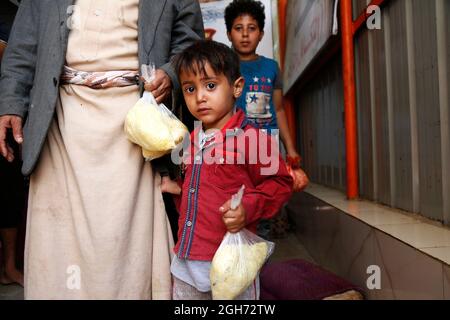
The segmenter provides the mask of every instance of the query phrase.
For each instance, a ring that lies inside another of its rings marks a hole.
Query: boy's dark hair
[[[217,75],[222,74],[226,77],[231,85],[241,76],[240,69],[240,61],[238,55],[230,48],[224,44],[211,40],[199,40],[176,56],[173,62],[176,71],[179,76],[182,71],[187,72],[191,72],[197,75],[198,72],[206,76],[205,64],[208,63],[213,70]]]
[[[235,0],[226,7],[225,12],[225,20],[227,32],[231,32],[233,23],[237,17],[244,15],[249,15],[255,19],[258,23],[259,29],[264,32],[265,22],[265,16],[264,5],[260,1],[250,0]]]

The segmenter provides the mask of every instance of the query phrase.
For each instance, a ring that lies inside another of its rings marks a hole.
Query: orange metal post
[[[355,199],[359,197],[358,184],[358,150],[357,129],[355,80],[354,61],[353,25],[352,10],[352,0],[341,0],[340,5],[342,44],[343,66],[344,97],[345,111],[346,148],[347,186],[347,197],[350,199]]]
[[[280,42],[280,55],[281,69],[285,68],[284,67],[284,61],[286,53],[286,16],[287,4],[288,0],[278,0],[278,26]]]
[[[287,0],[279,0],[278,3],[278,10],[279,32],[279,45],[280,57],[281,67],[283,70],[284,66],[286,47],[286,16],[287,4]]]
[[[353,23],[353,34],[355,35],[358,30],[363,26],[369,16],[366,10],[368,8],[366,8]],[[370,4],[368,6],[381,6],[387,1],[385,0],[372,0]]]

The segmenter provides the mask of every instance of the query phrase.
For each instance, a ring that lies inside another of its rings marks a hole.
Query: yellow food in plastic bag
[[[226,245],[219,248],[215,255],[211,265],[210,277],[213,300],[232,300],[236,298],[248,288],[256,278],[268,255],[268,245],[264,242],[252,244]]]
[[[147,159],[151,160],[159,158],[167,154],[169,152],[167,152],[149,151],[145,149],[142,149],[142,153],[144,158]]]
[[[185,136],[189,133],[187,128],[181,121],[174,117],[165,115],[164,118],[165,121],[168,126],[175,144],[176,145],[182,142]]]
[[[181,142],[188,131],[185,125],[174,116],[171,113],[164,105],[159,106],[154,102],[154,98],[149,98],[144,95],[127,114],[124,127],[125,133],[130,141],[142,147],[144,157],[151,160],[158,158],[170,152],[177,144]]]
[[[149,106],[144,99],[140,99],[132,109],[128,112],[125,123],[125,131],[131,141],[139,145],[143,148],[149,151],[166,151],[175,147],[175,143],[168,127],[163,119],[162,113],[158,112],[157,106]]]

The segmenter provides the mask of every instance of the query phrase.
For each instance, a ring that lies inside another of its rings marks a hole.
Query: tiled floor
[[[348,201],[344,193],[319,185],[311,184],[307,190],[308,193],[331,205],[379,230],[384,232],[405,243],[449,265],[450,265],[450,228],[436,222],[427,219],[421,216],[388,207],[364,200]]]
[[[313,259],[299,241],[296,237],[294,233],[288,233],[287,237],[280,239],[274,239],[273,242],[275,242],[275,249],[269,261],[272,262],[279,262],[294,259],[303,259],[308,261],[314,263]],[[6,286],[0,285],[0,300],[23,300],[24,291],[22,287],[14,285],[10,285]]]
[[[17,285],[1,285],[0,283],[0,300],[23,300],[24,291],[22,287]]]
[[[318,264],[364,289],[368,299],[382,300],[389,299],[425,299],[450,300],[450,248],[449,244],[450,229],[419,216],[366,201],[347,201],[344,193],[312,184],[305,192],[293,196],[288,206],[289,216],[294,220],[297,227],[296,235]],[[369,279],[378,279],[379,287],[369,286]]]
[[[343,192],[312,184],[307,191],[312,197],[303,197],[299,203],[294,202],[292,210],[300,214],[301,220],[296,221],[297,232],[289,233],[284,239],[274,239],[276,249],[268,262],[277,262],[295,259],[301,259],[314,263],[319,263],[323,260],[332,261],[330,265],[322,266],[355,283],[365,283],[367,263],[381,266],[382,276],[382,289],[370,292],[370,299],[398,299],[433,298],[441,296],[445,299],[450,299],[450,229],[418,216],[367,201],[347,201]],[[6,286],[0,285],[0,300],[23,300],[23,288],[14,285]],[[315,197],[322,200],[320,204],[311,200]],[[298,238],[300,233],[304,235],[304,243]],[[305,247],[310,248],[316,260],[310,254]],[[339,214],[335,208],[345,213]]]
[[[293,259],[302,259],[312,263],[315,263],[314,259],[310,255],[303,245],[301,243],[294,233],[288,233],[287,237],[282,239],[274,239],[273,242],[275,242],[275,248],[274,252],[268,262],[280,262]]]

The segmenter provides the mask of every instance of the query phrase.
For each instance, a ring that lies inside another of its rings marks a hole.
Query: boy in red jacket
[[[175,63],[186,104],[193,116],[201,122],[192,133],[190,141],[185,141],[184,145],[188,146],[183,155],[184,174],[179,210],[180,214],[179,221],[178,241],[174,249],[176,256],[172,262],[171,269],[174,279],[173,299],[207,300],[212,298],[209,274],[212,259],[227,231],[235,233],[245,228],[255,233],[258,221],[262,218],[269,218],[276,214],[282,204],[288,200],[292,192],[292,180],[278,151],[278,144],[269,136],[251,126],[243,112],[235,107],[235,102],[242,92],[245,80],[240,75],[238,56],[227,46],[210,40],[196,42],[176,57]],[[259,284],[257,280],[237,299],[251,299],[255,300],[259,298]],[[245,192],[240,206],[233,211],[230,207],[230,199],[240,188],[245,184]]]

